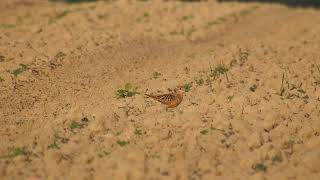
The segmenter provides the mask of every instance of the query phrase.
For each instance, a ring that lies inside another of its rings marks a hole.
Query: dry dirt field
[[[126,0],[77,3],[66,3],[61,1],[29,0],[1,0],[0,7],[0,180],[79,180],[83,179],[132,180],[211,180],[222,179],[235,180],[239,179],[278,180],[315,180],[320,179],[320,8],[312,6],[290,6],[284,3],[252,3],[207,1],[195,2],[167,1],[134,1]],[[167,110],[162,104],[145,97],[144,93],[157,94],[165,93],[181,84],[185,90],[183,102],[176,108]]]

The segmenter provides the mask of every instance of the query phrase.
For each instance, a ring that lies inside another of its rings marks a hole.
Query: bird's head
[[[174,92],[182,94],[184,93],[184,89],[183,86],[177,86],[174,90]]]

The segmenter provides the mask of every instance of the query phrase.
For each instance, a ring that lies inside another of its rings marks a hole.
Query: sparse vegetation
[[[64,59],[66,55],[66,54],[60,51],[61,52],[59,52],[55,55],[55,59]]]
[[[273,163],[282,162],[282,157],[280,155],[277,155],[273,156],[271,160],[272,160]]]
[[[204,84],[204,80],[202,78],[200,79],[196,79],[195,81],[197,85],[202,86]]]
[[[291,147],[295,144],[295,141],[291,139],[286,143]]]
[[[131,97],[137,94],[139,94],[139,92],[137,92],[137,87],[135,87],[129,83],[127,83],[124,88],[125,89],[121,89],[117,90],[116,95],[118,99],[122,98]]]
[[[227,68],[222,64],[220,64],[214,68],[211,68],[210,66],[210,72],[209,76],[212,77],[214,77],[215,78],[220,76],[221,75],[225,74],[228,70],[228,68]]]
[[[20,74],[29,69],[27,66],[28,65],[22,64],[20,64],[20,67],[12,71],[11,74],[15,75],[13,76],[16,77]]]
[[[0,82],[4,81],[4,80],[0,75]]]
[[[213,21],[206,22],[208,23],[205,25],[205,28],[209,29],[210,28],[214,25],[219,24],[219,22],[215,20]]]
[[[71,122],[70,126],[70,130],[74,132],[76,129],[80,129],[84,128],[87,124],[89,120],[87,119],[89,118],[85,117],[83,118],[82,118],[80,122],[74,121]]]
[[[14,28],[17,26],[14,24],[2,24],[1,23],[0,28],[8,29],[10,28]]]
[[[229,95],[231,96],[227,96],[227,99],[229,102],[232,101],[233,97],[234,99],[234,95]]]
[[[17,156],[24,155],[28,154],[27,153],[25,149],[23,148],[16,148],[12,150],[12,152],[7,155],[1,156],[0,155],[0,159],[13,158]]]
[[[183,85],[183,89],[185,92],[189,92],[191,89],[192,85],[188,83],[187,83]]]
[[[48,149],[60,149],[60,148],[55,140],[53,143],[48,146]]]
[[[200,133],[204,135],[208,133],[209,131],[209,129],[203,129],[205,130],[201,130]]]
[[[153,78],[155,79],[159,78],[162,74],[156,71],[153,73]]]
[[[187,36],[185,37],[189,37],[195,32],[196,32],[197,29],[193,26],[191,28],[187,30],[184,34]]]
[[[129,143],[129,141],[123,141],[119,140],[118,139],[117,144],[122,147],[128,145]]]
[[[263,172],[264,172],[268,169],[267,168],[263,163],[258,163],[254,165],[253,168],[255,171],[260,172],[258,171]]]
[[[134,134],[137,135],[142,135],[142,130],[138,128],[135,128]]]
[[[76,129],[80,129],[84,127],[83,124],[75,121],[74,121],[70,124],[70,128],[72,131]]]
[[[103,150],[102,152],[98,153],[98,155],[100,158],[110,155],[111,153],[107,151]]]

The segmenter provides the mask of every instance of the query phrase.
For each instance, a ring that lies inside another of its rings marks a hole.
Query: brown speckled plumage
[[[152,95],[146,94],[146,96],[150,97],[167,106],[167,108],[172,108],[176,107],[182,102],[183,98],[183,94],[181,90],[176,90],[176,92],[167,94],[157,95]]]

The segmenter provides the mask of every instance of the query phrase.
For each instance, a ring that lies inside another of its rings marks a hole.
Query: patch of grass
[[[267,168],[264,164],[260,163],[258,163],[254,165],[253,168],[255,171],[260,172],[258,171],[263,172],[264,172],[268,169]]]
[[[55,56],[55,59],[64,59],[66,55],[66,54],[62,52],[58,52]]]
[[[143,15],[144,18],[147,18],[151,15],[147,12],[145,12]]]
[[[206,23],[205,28],[209,29],[210,28],[214,25],[219,24],[219,22],[215,20],[214,21],[210,21]]]
[[[117,90],[116,95],[117,99],[129,97],[131,97],[137,94],[139,94],[139,92],[137,92],[137,87],[135,87],[129,83],[125,84],[125,85],[124,89],[121,89]]]
[[[277,155],[273,156],[271,160],[272,160],[273,163],[282,162],[282,157],[280,155]]]
[[[138,17],[137,20],[139,22],[143,21],[146,22],[149,20],[150,14],[148,12],[144,12],[141,17]]]
[[[111,154],[112,153],[104,150],[102,152],[98,153],[98,156],[101,158],[107,156]]]
[[[73,131],[76,129],[80,129],[84,127],[84,124],[83,123],[79,123],[79,122],[74,121],[70,124],[70,128],[72,132]]]
[[[28,154],[27,153],[24,148],[16,148],[12,150],[12,152],[7,155],[1,156],[0,155],[0,159],[13,158],[17,156],[24,155]]]
[[[1,23],[0,28],[8,29],[10,28],[14,28],[17,26],[14,24],[2,24]]]
[[[174,30],[170,32],[169,35],[178,35],[180,33],[178,31]]]
[[[210,66],[210,77],[217,77],[224,74],[228,71],[228,67],[227,69],[223,64],[218,64],[220,65],[216,66],[213,70]]]
[[[292,147],[295,143],[295,141],[291,139],[287,142],[288,145]]]
[[[27,66],[28,65],[22,64],[20,64],[20,67],[12,71],[11,74],[15,75],[13,76],[16,77],[20,74],[29,69]]]
[[[48,146],[48,149],[60,149],[60,148],[55,140],[53,143]]]
[[[156,72],[153,73],[153,78],[155,79],[159,78],[162,74],[156,71]]]
[[[138,135],[142,135],[142,130],[138,128],[135,128],[134,134]]]
[[[74,130],[79,129],[81,129],[88,125],[89,119],[87,117],[83,117],[80,122],[74,121],[71,122],[70,126],[69,126],[71,131],[74,132]]]
[[[203,129],[205,130],[201,130],[200,133],[204,135],[208,133],[209,131],[209,129]]]
[[[204,84],[204,80],[202,78],[200,79],[196,79],[195,81],[197,85],[202,86]]]
[[[189,37],[195,32],[196,32],[197,29],[193,26],[185,32],[185,34],[188,38]]]
[[[232,95],[228,96],[227,95],[227,99],[229,102],[233,100],[232,99],[234,98],[234,95],[230,96]]]
[[[184,87],[182,87],[185,92],[189,92],[191,89],[192,85],[188,83],[187,83],[182,86]]]
[[[122,147],[128,145],[129,143],[129,141],[122,141],[118,140],[117,143],[118,145]]]
[[[253,84],[249,89],[251,90],[249,91],[255,92],[255,90],[256,90],[258,86],[255,84]]]

